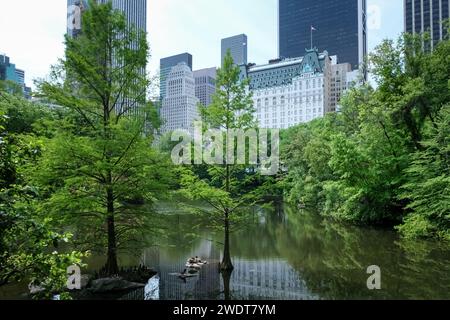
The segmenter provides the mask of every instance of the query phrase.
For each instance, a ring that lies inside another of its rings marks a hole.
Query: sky
[[[148,0],[148,39],[152,50],[148,70],[151,75],[157,75],[159,67],[159,58],[189,51],[193,56],[193,66],[195,70],[220,65],[220,42],[222,38],[243,33],[248,35],[248,61],[260,64],[277,57],[277,0]],[[56,63],[64,54],[63,38],[66,31],[67,0],[15,0],[13,1],[3,1],[0,16],[0,52],[9,56],[17,68],[26,70],[26,84],[33,87],[33,79],[45,77],[49,73],[51,65]],[[386,38],[395,39],[403,30],[403,0],[368,0],[369,51]]]

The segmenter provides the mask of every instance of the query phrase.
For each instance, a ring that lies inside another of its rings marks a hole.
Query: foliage
[[[425,140],[422,144],[424,149],[416,152],[412,156],[412,163],[406,171],[408,181],[402,188],[406,191],[400,196],[404,199],[412,200],[406,208],[413,211],[406,217],[403,225],[399,227],[400,232],[409,237],[422,237],[433,236],[444,239],[450,240],[450,106],[448,105],[442,109],[436,120],[436,128],[430,129],[429,139]]]
[[[63,294],[62,298],[70,297],[65,293],[67,282],[67,268],[75,264],[82,266],[82,259],[85,255],[75,251],[66,253],[58,249],[58,243],[67,243],[71,237],[70,233],[62,234],[54,232],[51,221],[47,218],[41,219],[34,211],[33,201],[36,197],[32,188],[13,188],[0,191],[0,213],[1,217],[0,230],[0,285],[13,281],[30,281],[30,285],[41,288],[35,298],[51,299],[54,294]]]
[[[28,171],[34,182],[45,189],[47,199],[40,208],[41,212],[48,214],[63,225],[69,225],[75,232],[77,242],[107,251],[106,271],[111,275],[118,274],[117,251],[133,241],[144,240],[143,230],[147,224],[147,218],[155,198],[164,195],[171,177],[168,159],[151,148],[153,136],[143,134],[152,126],[157,125],[158,120],[154,118],[154,106],[146,101],[146,91],[149,84],[145,71],[149,50],[145,33],[127,24],[123,14],[112,9],[112,4],[97,4],[91,2],[90,9],[83,14],[83,33],[75,38],[66,37],[66,59],[54,68],[51,79],[39,84],[40,94],[50,101],[67,109],[71,117],[67,118],[58,129],[55,137],[47,142],[37,169],[31,166]],[[147,203],[145,210],[139,205]]]
[[[180,173],[182,190],[185,195],[191,199],[204,201],[210,205],[210,209],[200,211],[206,212],[215,226],[224,230],[224,254],[221,266],[222,270],[229,271],[233,269],[230,252],[229,238],[231,230],[242,224],[243,220],[248,209],[255,200],[253,194],[247,191],[246,185],[254,183],[245,175],[249,166],[233,164],[226,161],[226,151],[222,165],[210,165],[206,167],[207,173],[200,177],[194,173],[193,168],[182,168]],[[219,69],[217,73],[216,88],[212,104],[208,107],[200,106],[200,111],[205,129],[220,129],[223,135],[223,141],[227,142],[228,135],[232,129],[240,129],[245,130],[257,127],[252,116],[254,111],[251,96],[246,89],[247,81],[240,81],[240,69],[234,63],[229,51],[224,60],[223,68]],[[232,145],[236,148],[234,140]]]
[[[23,88],[17,83],[13,81],[9,80],[0,80],[0,91],[6,92],[14,96],[19,97],[23,97]]]
[[[349,90],[341,100],[341,111],[336,114],[329,114],[324,118],[286,130],[282,136],[282,156],[288,172],[284,181],[286,196],[290,202],[317,208],[323,215],[357,223],[376,224],[404,224],[398,229],[405,235],[448,237],[448,132],[448,116],[449,90],[448,86],[450,41],[442,41],[433,52],[421,51],[421,37],[406,35],[396,43],[387,40],[377,47],[370,59],[377,86],[376,90],[367,85]]]
[[[53,119],[57,115],[37,104],[33,104],[19,97],[0,92],[0,238],[0,286],[13,281],[31,281],[31,284],[42,289],[35,297],[40,298],[51,298],[53,294],[63,293],[62,298],[69,298],[64,294],[67,278],[67,267],[76,264],[81,265],[82,253],[74,251],[69,253],[59,251],[57,247],[59,242],[68,242],[71,236],[68,232],[64,234],[56,232],[53,224],[49,218],[39,216],[36,212],[36,202],[40,199],[37,189],[28,185],[29,181],[22,173],[22,168],[25,164],[35,162],[39,152],[36,148],[39,138],[47,133],[45,124]]]

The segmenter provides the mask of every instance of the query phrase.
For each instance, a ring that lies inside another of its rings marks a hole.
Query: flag
[[[317,29],[312,26],[311,27],[311,31],[317,31]]]

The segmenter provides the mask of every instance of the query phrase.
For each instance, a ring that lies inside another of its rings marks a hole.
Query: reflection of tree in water
[[[411,244],[397,238],[394,232],[378,229],[350,226],[323,220],[316,215],[291,209],[286,207],[284,219],[280,219],[279,214],[267,212],[263,223],[239,235],[233,242],[237,244],[233,250],[237,256],[253,259],[272,258],[284,259],[297,270],[301,278],[306,281],[308,289],[324,298],[356,299],[361,298],[446,298],[450,291],[450,255],[448,251],[438,247],[435,243],[417,241]],[[369,275],[365,272],[370,265],[377,265],[381,267],[382,275],[382,291],[367,290],[366,281]]]
[[[231,300],[232,296],[231,297],[230,282],[233,271],[223,271],[221,272],[223,284],[223,292],[224,300],[228,301]]]
[[[152,267],[156,261],[161,267],[161,299],[306,299],[319,297],[331,299],[386,298],[447,298],[450,291],[450,254],[448,248],[441,244],[424,241],[407,241],[399,239],[393,231],[351,226],[321,219],[318,215],[296,210],[285,206],[283,213],[280,206],[277,211],[258,210],[252,226],[245,230],[231,235],[232,239],[235,268],[232,274],[219,274],[216,263],[209,265],[200,273],[199,277],[186,284],[176,277],[169,277],[168,272],[181,272],[187,258],[204,251],[209,262],[220,261],[220,246],[205,239],[214,238],[202,225],[202,220],[190,215],[175,215],[165,217],[165,237],[159,241],[161,253],[156,257],[148,257],[145,264]],[[381,266],[382,276],[382,291],[371,291],[366,288],[367,267],[374,264]],[[222,240],[220,234],[217,239]]]

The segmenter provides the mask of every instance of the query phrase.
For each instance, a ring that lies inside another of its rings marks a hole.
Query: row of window
[[[285,106],[286,102],[290,104],[292,102],[296,104],[301,103],[308,103],[312,102],[314,103],[323,101],[323,96],[321,95],[312,95],[314,96],[309,96],[303,97],[303,96],[292,98],[288,98],[286,99],[283,95],[280,99],[280,104]],[[272,101],[272,106],[274,106],[278,105],[278,98],[273,96]],[[257,99],[256,104],[257,108],[261,108],[262,106],[262,101],[261,99]],[[264,106],[267,107],[271,104],[268,103],[270,102],[269,98],[265,98],[264,101]]]
[[[305,90],[313,89],[322,88],[324,87],[323,78],[321,77],[317,79],[310,79],[306,80],[294,81],[293,85],[288,85],[286,89],[285,87],[279,88],[274,88],[271,90],[266,89],[263,93],[262,90],[258,90],[256,94],[258,96],[264,95],[268,95],[270,91],[273,94],[282,93],[300,90],[307,89]]]
[[[295,115],[299,115],[304,113],[309,114],[313,113],[314,114],[318,113],[321,114],[323,109],[321,108],[307,108],[309,109],[304,109],[288,111],[282,111],[278,113],[276,112],[272,112],[272,117],[275,118],[276,118],[278,114],[282,117],[286,116],[286,113],[288,116]],[[264,114],[259,111],[257,112],[258,118],[261,118],[262,114]],[[267,112],[265,112],[265,118],[267,118],[269,117],[269,113]]]

